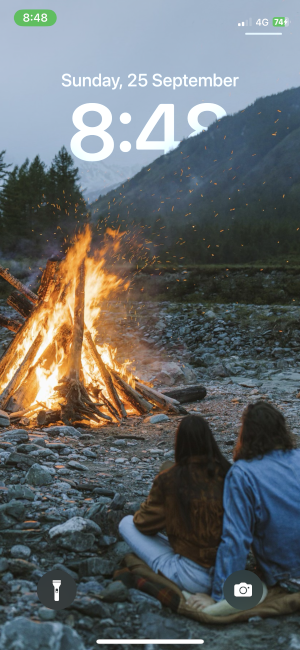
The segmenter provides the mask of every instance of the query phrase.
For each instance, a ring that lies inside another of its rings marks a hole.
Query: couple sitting
[[[222,454],[205,419],[195,415],[185,416],[178,426],[175,443],[175,463],[156,477],[148,497],[133,517],[129,515],[120,522],[120,533],[135,553],[155,571],[161,573],[191,595],[187,603],[199,611],[223,599],[223,584],[233,572],[245,569],[250,547],[253,552],[263,580],[270,586],[283,581],[300,578],[300,454],[286,425],[283,415],[269,403],[260,401],[248,406],[243,415],[242,425],[234,452],[234,465],[230,464]],[[158,531],[166,530],[167,537]]]

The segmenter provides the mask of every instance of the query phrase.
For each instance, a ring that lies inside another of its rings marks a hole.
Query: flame
[[[69,250],[65,258],[59,265],[56,275],[56,284],[48,302],[44,302],[41,307],[36,308],[23,328],[24,334],[13,360],[9,363],[9,370],[0,377],[0,392],[1,394],[20,366],[38,334],[42,334],[42,339],[32,364],[31,369],[36,363],[35,374],[38,387],[34,403],[43,405],[48,408],[59,407],[58,399],[55,388],[66,373],[68,356],[71,345],[71,337],[68,342],[67,348],[59,344],[58,330],[64,325],[70,329],[73,321],[75,296],[75,280],[79,266],[85,260],[85,325],[94,337],[97,333],[97,325],[101,324],[101,303],[109,297],[116,291],[127,287],[122,279],[111,273],[106,268],[106,256],[111,259],[111,255],[118,251],[122,235],[117,231],[107,230],[103,248],[89,256],[91,241],[91,229],[87,226]],[[100,399],[95,398],[95,402],[101,401],[101,392],[107,398],[106,388],[99,375],[99,371],[83,345],[82,352],[82,367],[84,384],[87,386],[92,383],[100,392]],[[131,374],[127,372],[128,361],[121,366],[115,361],[116,351],[106,344],[96,347],[105,364],[109,367],[119,370],[130,379],[130,384],[135,385]],[[47,347],[55,342],[55,356],[50,368],[44,367],[41,358]],[[103,339],[105,333],[101,332]]]

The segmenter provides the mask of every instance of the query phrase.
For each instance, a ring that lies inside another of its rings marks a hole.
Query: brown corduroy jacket
[[[223,489],[224,479],[218,465],[214,477],[209,477],[207,471],[207,458],[203,456],[189,458],[188,466],[191,476],[191,487],[187,495],[190,505],[190,518],[191,524],[188,528],[181,515],[176,494],[179,466],[176,464],[162,472],[155,478],[150,492],[145,502],[141,504],[140,509],[135,513],[133,521],[140,532],[147,535],[153,535],[165,529],[170,543],[175,552],[207,568],[214,566],[217,550],[221,539],[223,515]]]

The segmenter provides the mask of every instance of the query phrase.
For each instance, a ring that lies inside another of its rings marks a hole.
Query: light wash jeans
[[[133,522],[133,515],[128,515],[122,519],[119,525],[119,532],[136,555],[141,559],[157,574],[159,570],[166,577],[178,585],[181,590],[185,590],[191,593],[202,593],[211,594],[214,571],[214,567],[208,568],[202,567],[191,560],[175,553],[169,542],[167,537],[160,533],[149,536],[145,535],[138,531]]]

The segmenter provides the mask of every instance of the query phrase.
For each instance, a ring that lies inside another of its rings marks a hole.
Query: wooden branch
[[[40,285],[38,291],[38,296],[39,300],[43,300],[44,302],[48,302],[51,293],[54,288],[55,284],[55,275],[60,257],[58,256],[53,256],[48,260],[42,275]]]
[[[23,360],[12,378],[0,396],[0,407],[5,408],[10,398],[26,376],[28,371],[32,364],[40,346],[42,341],[42,335],[43,334],[39,333],[30,347]]]
[[[43,426],[60,421],[61,419],[61,409],[51,410],[40,410],[37,416],[37,422],[39,426]]]
[[[35,365],[31,367],[27,375],[16,391],[13,395],[16,404],[21,410],[21,407],[26,407],[33,403],[39,391],[39,385],[36,370],[40,366],[45,370],[49,370],[56,359],[57,350],[64,349],[65,355],[67,355],[69,342],[72,334],[70,326],[64,324],[59,328],[55,338],[47,347],[37,361]]]
[[[0,276],[13,286],[19,291],[25,295],[33,304],[37,304],[38,300],[38,296],[29,289],[20,281],[11,274],[9,273],[8,269],[4,269],[1,265],[0,267]]]
[[[11,362],[18,353],[18,349],[30,331],[32,324],[36,317],[41,317],[39,324],[40,331],[45,325],[47,321],[48,315],[45,311],[44,305],[41,302],[32,312],[28,318],[19,330],[10,345],[5,354],[0,361],[0,382],[2,382],[5,377],[5,373],[6,373]]]
[[[119,416],[121,417],[127,417],[127,414],[125,408],[120,399],[116,390],[111,376],[110,371],[105,365],[98,351],[90,333],[86,327],[85,330],[85,340],[94,361],[99,370],[109,396],[115,407]]]
[[[76,280],[75,293],[74,320],[73,327],[73,337],[69,363],[69,377],[79,381],[81,366],[81,355],[84,330],[84,308],[85,286],[85,264],[83,260],[78,269]]]
[[[144,399],[141,395],[122,379],[118,373],[114,370],[110,368],[110,372],[113,379],[115,385],[117,385],[118,389],[134,407],[139,413],[143,414],[148,413],[153,409],[153,405]]]
[[[160,393],[154,389],[144,385],[139,382],[140,381],[135,380],[135,386],[137,391],[147,399],[152,401],[156,405],[161,408],[163,408],[178,414],[180,412],[177,406],[178,402]]]
[[[101,412],[94,402],[90,398],[84,386],[78,379],[66,378],[60,381],[60,386],[56,386],[56,391],[63,397],[65,398],[65,404],[61,405],[62,421],[66,423],[73,422],[87,418],[98,421],[100,417],[112,422],[111,417]]]
[[[13,291],[6,301],[9,306],[13,308],[19,313],[26,319],[29,316],[33,309],[33,304],[21,293],[17,291]]]
[[[2,315],[0,315],[0,327],[2,327],[14,332],[18,332],[22,326],[22,324],[20,321],[8,318]]]

